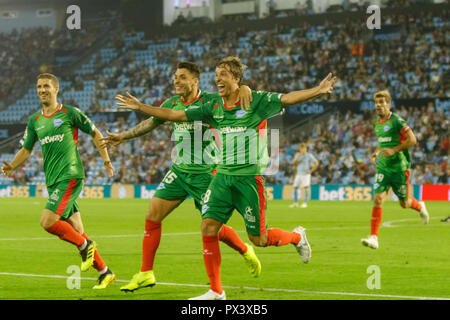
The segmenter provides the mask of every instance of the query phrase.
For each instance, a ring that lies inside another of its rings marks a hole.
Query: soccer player
[[[252,91],[253,98],[250,109],[246,111],[240,109],[238,98],[239,88],[245,66],[238,57],[228,57],[221,60],[216,68],[216,82],[220,98],[204,104],[199,108],[191,109],[185,111],[151,107],[137,103],[132,97],[116,96],[121,102],[118,106],[142,111],[150,115],[172,121],[180,122],[203,120],[217,128],[222,136],[221,155],[216,174],[211,182],[203,200],[202,213],[202,228],[203,256],[207,274],[210,280],[210,290],[203,295],[191,299],[198,300],[224,300],[226,296],[221,284],[220,275],[221,258],[218,235],[221,226],[229,220],[235,208],[244,219],[249,239],[257,246],[281,246],[293,243],[304,263],[308,263],[311,256],[311,248],[306,238],[305,229],[299,226],[292,232],[276,228],[266,229],[266,203],[264,180],[261,174],[265,166],[264,157],[257,158],[259,154],[267,154],[267,119],[280,113],[285,106],[292,105],[331,92],[335,79],[329,74],[317,87],[308,90],[296,91],[286,94],[281,94],[259,91]]]
[[[298,207],[299,187],[303,192],[304,200],[300,208],[306,208],[308,200],[310,195],[311,185],[311,173],[317,169],[318,165],[318,161],[311,153],[307,152],[307,147],[306,143],[301,143],[299,147],[299,151],[294,158],[293,163],[294,167],[296,164],[296,175],[294,180],[293,189],[293,204],[290,205],[291,208]]]
[[[84,231],[78,204],[76,200],[82,190],[85,175],[81,160],[77,149],[78,129],[91,135],[102,158],[109,177],[113,177],[114,169],[111,164],[107,150],[100,147],[102,135],[87,116],[77,108],[58,103],[57,98],[59,87],[59,82],[56,76],[45,72],[37,77],[37,92],[42,104],[42,110],[33,114],[29,119],[23,140],[22,147],[10,163],[3,161],[2,172],[5,176],[9,176],[29,158],[36,141],[40,142],[43,155],[47,189],[49,196],[46,206],[41,215],[40,225],[49,233],[57,236],[62,240],[69,242],[78,248],[82,258],[81,271],[86,271],[93,265],[100,273],[98,283],[93,289],[104,289],[115,280],[115,275],[106,265],[99,254],[94,241],[90,240]]]
[[[174,164],[164,177],[150,203],[149,210],[146,215],[142,254],[142,263],[140,272],[136,273],[128,284],[121,287],[121,290],[131,292],[138,289],[155,285],[156,281],[154,273],[154,260],[161,239],[162,221],[190,195],[194,199],[196,207],[201,213],[202,199],[213,177],[212,172],[215,166],[213,155],[205,151],[210,145],[210,141],[206,140],[198,144],[198,149],[195,148],[195,123],[173,122],[175,140],[177,145],[177,152],[180,162]],[[161,107],[176,110],[183,110],[197,108],[216,95],[207,93],[197,88],[200,78],[200,69],[197,64],[190,62],[180,62],[177,66],[173,81],[176,95],[166,100]],[[248,267],[250,272],[255,278],[261,274],[261,265],[251,245],[244,243],[231,227],[223,225],[219,233],[219,240],[223,242],[241,254]],[[116,146],[125,141],[145,134],[152,131],[165,121],[152,116],[126,132],[116,134],[108,132],[108,136],[103,139],[108,145]],[[244,87],[241,94],[248,102],[251,97],[250,88]],[[203,138],[210,126],[202,126],[199,132]],[[189,151],[190,155],[181,154]],[[184,148],[186,141],[189,147]]]
[[[404,119],[395,113],[390,111],[391,105],[391,97],[388,91],[379,91],[374,94],[375,108],[377,116],[373,123],[375,132],[379,146],[370,159],[373,164],[377,158],[376,165],[377,172],[375,176],[374,191],[374,205],[372,210],[371,227],[371,234],[367,238],[361,239],[363,245],[375,249],[379,248],[378,239],[379,227],[382,220],[382,205],[391,186],[393,191],[397,196],[401,207],[406,209],[411,208],[418,212],[424,224],[429,223],[429,216],[424,202],[420,202],[410,195],[410,186],[409,182],[411,162],[408,149],[417,143],[415,135]]]

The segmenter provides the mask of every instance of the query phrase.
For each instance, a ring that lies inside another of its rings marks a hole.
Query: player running
[[[318,165],[318,161],[311,153],[307,152],[307,147],[306,143],[301,143],[299,147],[299,151],[294,158],[293,163],[294,167],[296,164],[296,174],[294,179],[293,188],[293,203],[289,207],[291,208],[298,207],[299,187],[303,192],[304,200],[300,208],[306,208],[310,196],[311,190],[311,173],[317,169]]]
[[[253,98],[250,109],[246,111],[239,108],[238,89],[243,76],[244,66],[238,57],[229,57],[221,60],[216,68],[216,81],[220,98],[205,103],[199,108],[184,111],[150,107],[135,102],[132,97],[118,96],[118,106],[139,110],[156,117],[178,122],[195,121],[201,120],[209,123],[219,130],[222,137],[221,157],[216,174],[210,184],[203,200],[202,213],[202,228],[203,256],[206,269],[210,282],[210,289],[207,293],[191,299],[198,300],[225,300],[226,296],[221,284],[220,273],[221,259],[218,234],[222,225],[227,222],[236,208],[243,217],[249,239],[257,246],[280,246],[291,244],[295,246],[304,263],[308,263],[311,256],[311,249],[306,237],[305,229],[299,226],[291,232],[276,228],[266,229],[266,200],[264,180],[261,175],[268,158],[260,155],[267,155],[267,119],[280,113],[285,106],[292,105],[331,92],[335,79],[329,74],[318,87],[312,89],[281,94],[259,91],[252,91]]]
[[[375,108],[377,114],[377,118],[373,123],[375,132],[379,145],[376,151],[371,157],[371,162],[376,164],[377,171],[375,176],[374,191],[374,205],[372,210],[371,227],[371,234],[367,238],[361,239],[363,245],[375,249],[379,248],[378,239],[379,228],[382,218],[382,205],[391,186],[393,191],[399,199],[399,202],[402,208],[411,208],[419,212],[419,214],[424,224],[429,223],[429,216],[424,202],[420,202],[410,195],[410,186],[409,182],[411,162],[408,148],[415,145],[417,142],[415,135],[404,119],[398,115],[390,111],[391,103],[391,97],[388,91],[381,91],[374,94]]]
[[[150,203],[149,210],[146,215],[142,254],[142,263],[140,272],[135,274],[130,282],[126,285],[121,287],[122,291],[133,291],[138,289],[155,285],[156,281],[154,273],[154,261],[161,237],[162,221],[190,195],[194,199],[196,207],[201,213],[202,199],[213,177],[212,171],[216,165],[212,154],[205,151],[211,146],[211,141],[206,139],[195,148],[195,123],[174,122],[173,126],[175,139],[178,148],[177,153],[181,163],[174,164],[164,177]],[[217,94],[209,94],[198,89],[198,83],[200,79],[200,70],[197,64],[190,62],[179,62],[174,78],[174,86],[177,95],[166,100],[161,107],[176,110],[185,110],[198,108]],[[223,225],[219,233],[219,240],[223,242],[241,254],[248,267],[250,272],[255,278],[261,274],[261,265],[251,245],[244,243],[231,227]],[[118,134],[108,132],[108,136],[103,139],[108,145],[116,146],[127,140],[141,136],[153,130],[165,121],[152,116],[128,131]],[[245,87],[242,91],[242,96],[248,100],[251,96],[249,88]],[[210,126],[202,126],[199,132],[201,140]],[[183,150],[183,145],[187,141],[191,145]],[[179,154],[190,150],[190,155]],[[135,98],[136,103],[140,102]]]
[[[49,198],[41,216],[40,225],[48,232],[74,245],[78,248],[82,258],[81,271],[86,271],[93,265],[100,273],[97,285],[92,288],[101,289],[106,288],[116,277],[103,261],[96,248],[96,243],[88,238],[84,230],[78,205],[76,200],[83,188],[84,171],[77,148],[78,129],[92,136],[94,142],[104,162],[105,169],[111,178],[115,171],[111,164],[107,150],[100,147],[102,135],[87,116],[77,108],[57,103],[57,96],[59,89],[59,82],[56,76],[44,72],[37,77],[37,92],[42,104],[42,110],[35,113],[30,117],[22,142],[23,146],[18,152],[10,164],[3,160],[2,172],[5,176],[9,176],[29,158],[36,142],[40,141],[44,162],[44,170]]]

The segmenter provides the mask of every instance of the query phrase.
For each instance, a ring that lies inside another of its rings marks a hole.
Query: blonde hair
[[[55,87],[59,87],[59,82],[58,78],[54,75],[50,73],[42,73],[38,75],[37,80],[42,79],[50,79]]]
[[[376,98],[385,98],[385,100],[389,103],[390,103],[392,99],[390,93],[386,90],[382,90],[384,91],[379,91],[375,93],[374,93],[373,97],[375,101]]]

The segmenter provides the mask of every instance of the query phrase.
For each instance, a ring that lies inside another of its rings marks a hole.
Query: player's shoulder
[[[82,112],[79,108],[74,106],[62,104],[61,108],[61,112],[62,111],[67,114],[80,113]]]
[[[178,103],[181,102],[181,96],[179,95],[175,95],[168,98],[161,103],[160,107],[165,108],[173,108],[177,102]]]
[[[392,112],[391,116],[392,120],[403,121],[405,121],[399,114]]]
[[[217,93],[212,93],[204,91],[203,91],[200,93],[199,100],[202,102],[206,104],[207,103],[215,103],[213,102],[221,101],[221,96]]]

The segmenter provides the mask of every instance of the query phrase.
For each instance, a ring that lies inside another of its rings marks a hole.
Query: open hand
[[[133,96],[127,91],[125,96],[118,94],[115,98],[121,102],[117,102],[117,105],[120,107],[118,108],[135,110],[139,111],[141,103],[140,102],[137,98]]]
[[[14,171],[11,165],[7,162],[3,160],[4,161],[2,161],[4,165],[1,168],[2,173],[7,177],[9,177],[12,173]]]
[[[323,94],[328,94],[332,92],[334,83],[335,83],[336,79],[336,77],[333,77],[332,79],[332,73],[329,73],[326,78],[322,80],[319,86],[320,93]]]

